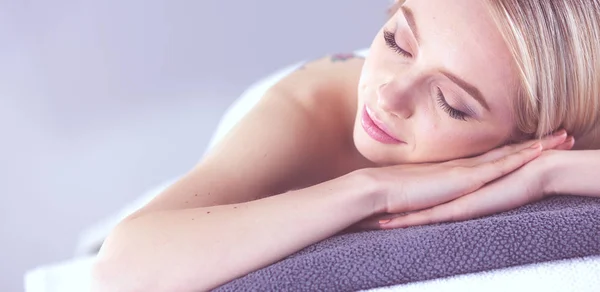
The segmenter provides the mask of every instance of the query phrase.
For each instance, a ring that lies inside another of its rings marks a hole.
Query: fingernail
[[[564,129],[562,129],[554,133],[554,136],[557,137],[561,136],[567,133],[566,132]]]
[[[541,144],[538,142],[534,143],[531,147],[530,145],[530,149],[537,149],[541,147]]]
[[[379,224],[382,225],[386,224],[392,221],[392,219],[381,219],[383,220],[379,220]]]

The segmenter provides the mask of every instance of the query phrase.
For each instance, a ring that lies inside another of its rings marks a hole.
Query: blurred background
[[[259,0],[236,1],[210,0],[124,0],[0,0],[0,180],[3,191],[0,195],[0,291],[23,291],[23,274],[26,270],[72,257],[79,232],[138,197],[149,188],[184,173],[200,159],[221,116],[230,104],[252,83],[287,65],[337,52],[345,52],[368,47],[377,31],[385,20],[388,0],[311,0],[295,1]]]

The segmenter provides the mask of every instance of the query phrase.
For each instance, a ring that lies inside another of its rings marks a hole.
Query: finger
[[[542,195],[534,195],[523,192],[518,183],[514,184],[507,188],[507,184],[498,183],[457,199],[431,208],[406,215],[393,218],[380,222],[380,229],[386,229],[403,228],[412,226],[469,220],[510,210],[534,201],[541,199]]]
[[[534,159],[538,157],[541,153],[542,148],[540,143],[534,143],[534,145],[515,153],[490,162],[483,163],[477,166],[470,168],[473,170],[472,175],[476,180],[469,180],[475,183],[464,193],[469,193],[478,189],[484,185],[505,175],[512,172]]]
[[[409,213],[404,213],[400,214],[386,214],[373,216],[366,219],[352,226],[355,228],[362,231],[367,230],[376,230],[381,229],[381,225],[391,221],[395,218],[401,217]]]
[[[400,210],[410,211],[419,210],[451,201],[459,197],[477,190],[490,182],[502,177],[516,170],[530,161],[538,157],[542,152],[540,143],[536,142],[533,146],[493,161],[467,167],[463,166],[454,166],[448,171],[444,172],[443,176],[439,177],[434,184],[428,184],[425,189],[419,189],[419,191],[423,191],[430,195],[406,195],[401,198],[403,209]],[[399,209],[389,209],[393,212]],[[404,187],[410,188],[410,184]],[[411,192],[405,189],[404,192]]]
[[[427,225],[446,222],[458,221],[458,217],[454,213],[453,209],[456,201],[453,201],[428,209],[417,212],[404,216],[379,221],[379,229],[389,229],[404,228],[412,226]]]
[[[406,213],[400,214],[393,214],[385,213],[383,214],[379,214],[371,216],[356,223],[351,226],[351,230],[355,231],[359,231],[372,230],[380,229],[379,223],[389,221],[393,218],[404,215]]]
[[[407,210],[412,211],[426,208],[448,202],[466,194],[476,191],[485,185],[514,171],[539,156],[542,152],[540,143],[538,142],[532,146],[515,153],[508,155],[496,160],[469,167],[459,166],[455,166],[445,175],[432,184],[432,189],[428,191],[431,194],[427,196],[411,196],[410,199],[404,198],[403,202]]]
[[[575,143],[575,141],[574,137],[570,136],[561,144],[555,147],[554,149],[559,150],[571,150],[573,147]]]
[[[543,150],[551,149],[564,142],[567,137],[566,131],[561,130],[556,132],[552,135],[549,135],[539,140],[529,140],[521,143],[508,145],[500,148],[495,149],[479,156],[467,160],[473,165],[479,164],[496,160],[508,155],[521,151],[527,148],[533,144],[537,142],[541,143]]]
[[[417,179],[410,181],[415,183],[414,185],[406,183],[402,192],[404,194],[393,200],[398,200],[398,202],[393,204],[397,208],[388,208],[387,212],[396,213],[402,211],[413,211],[427,208],[448,202],[465,195],[474,192],[490,182],[504,176],[519,168],[530,161],[538,157],[541,153],[541,145],[537,143],[532,147],[528,148],[495,161],[489,162],[473,167],[453,167],[450,169],[444,169],[436,178],[434,183],[422,183]]]
[[[553,149],[559,145],[560,145],[565,142],[568,137],[569,137],[567,132],[563,129],[562,129],[558,131],[541,139],[540,140],[543,150],[546,150]]]
[[[384,222],[388,221],[389,217],[389,216],[385,217],[383,216],[379,216],[377,217],[371,217],[361,221],[353,225],[352,228],[353,231],[362,231],[380,229],[379,224],[381,223],[379,222]]]

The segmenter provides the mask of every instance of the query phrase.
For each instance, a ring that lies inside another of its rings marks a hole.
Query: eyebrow
[[[464,80],[453,74],[449,72],[444,71],[440,72],[444,75],[459,86],[470,95],[483,106],[486,110],[490,111],[490,108],[479,89]]]
[[[490,111],[490,108],[479,89],[473,85],[458,77],[450,72],[442,71],[441,73],[459,86],[466,92],[470,95],[478,102],[487,110]],[[411,9],[402,4],[401,9],[414,36],[418,43],[421,41],[419,32],[416,24],[414,15]]]

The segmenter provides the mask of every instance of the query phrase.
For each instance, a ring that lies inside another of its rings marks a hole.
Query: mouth
[[[404,142],[394,136],[389,131],[386,127],[385,124],[378,120],[370,109],[365,105],[363,109],[361,124],[366,133],[373,139],[384,144],[400,144]]]

